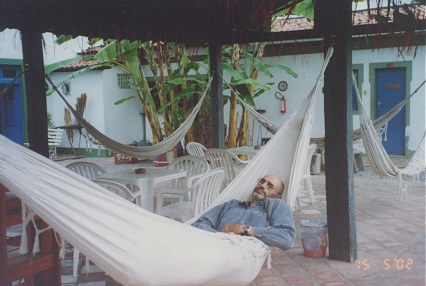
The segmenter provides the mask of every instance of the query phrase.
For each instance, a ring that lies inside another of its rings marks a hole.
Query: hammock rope
[[[90,135],[108,149],[130,157],[143,158],[152,158],[171,150],[174,147],[183,139],[189,130],[199,111],[212,81],[211,77],[199,101],[190,114],[177,130],[176,130],[168,137],[164,140],[152,146],[144,146],[140,147],[123,144],[113,140],[102,133],[87,121],[72,107],[54,84],[48,75],[45,75],[47,79],[71,111],[79,124],[83,126]]]

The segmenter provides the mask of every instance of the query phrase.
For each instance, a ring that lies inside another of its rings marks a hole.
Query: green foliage
[[[314,19],[314,7],[316,0],[305,0],[298,3],[295,8],[293,14],[296,15],[305,17],[311,20]]]
[[[52,114],[48,112],[47,115],[47,122],[48,128],[55,128],[55,126],[52,116]]]
[[[252,67],[248,68],[244,63],[249,63],[261,73],[269,78],[273,78],[273,75],[270,69],[275,68],[285,71],[289,75],[295,78],[299,77],[291,68],[281,65],[264,64],[251,53],[249,52],[241,52],[241,57],[238,71],[231,68],[231,61],[232,47],[228,46],[224,46],[223,51],[223,60],[222,67],[225,73],[229,74],[232,78],[232,80],[229,84],[225,83],[224,90],[228,90],[230,85],[235,87],[241,98],[250,105],[254,107],[254,99],[262,94],[266,91],[270,90],[271,86],[275,84],[274,82],[263,83],[256,79],[253,79],[248,72],[252,69]],[[254,93],[250,92],[250,86],[254,87]],[[254,43],[254,47],[253,50],[256,50],[258,43]]]

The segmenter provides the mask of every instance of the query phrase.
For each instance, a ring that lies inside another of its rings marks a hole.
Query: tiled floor
[[[356,256],[359,258],[353,263],[330,260],[328,250],[325,258],[308,258],[303,255],[303,248],[300,236],[299,227],[300,220],[326,220],[325,176],[312,176],[315,200],[314,205],[307,204],[307,197],[302,197],[301,210],[294,212],[295,221],[298,229],[294,249],[284,251],[276,248],[272,249],[272,269],[263,268],[251,286],[288,285],[327,285],[331,286],[348,285],[407,285],[412,286],[425,285],[425,182],[414,183],[406,200],[397,200],[398,181],[393,180],[355,179],[356,234],[357,244]],[[72,262],[68,257],[63,262],[63,286],[116,286],[120,285],[104,274],[102,270],[92,264],[88,271],[81,260],[79,274],[76,280],[72,276]]]
[[[264,267],[252,286],[269,285],[410,285],[414,286],[425,285],[425,186],[424,182],[413,185],[407,200],[401,201],[397,200],[398,181],[362,179],[355,179],[356,218],[357,238],[357,261],[352,263],[330,260],[327,253],[326,258],[309,258],[304,256],[299,230],[295,247],[289,251],[273,250],[273,267],[270,271]],[[296,222],[306,219],[326,219],[326,210],[324,185],[326,177],[320,176],[313,176],[313,185],[318,199],[313,206],[306,205],[302,210],[294,213]]]

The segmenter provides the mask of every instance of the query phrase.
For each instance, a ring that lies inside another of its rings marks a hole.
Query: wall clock
[[[71,84],[70,82],[66,82],[62,84],[61,88],[64,95],[70,95],[71,91]]]
[[[280,81],[278,84],[278,89],[281,91],[286,91],[288,87],[288,85],[286,81]]]

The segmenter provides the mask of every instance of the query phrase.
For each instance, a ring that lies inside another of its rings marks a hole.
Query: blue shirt
[[[288,204],[280,199],[268,198],[264,201],[260,201],[250,206],[249,202],[243,202],[236,200],[232,200],[217,206],[207,212],[195,222],[192,226],[205,230],[213,232],[219,232],[225,225],[232,224],[244,224],[252,226],[255,232],[255,236],[266,244],[284,249],[289,249],[293,247],[295,236],[295,226],[291,210]]]

